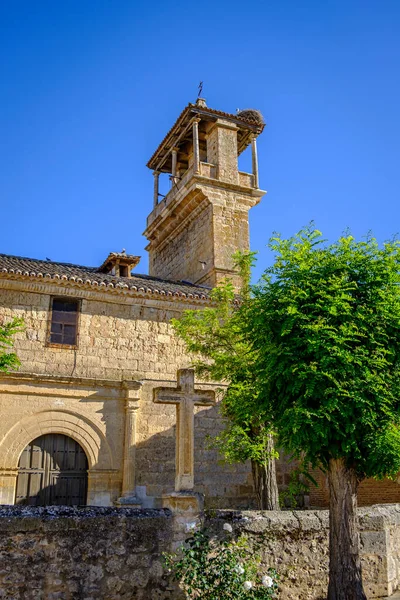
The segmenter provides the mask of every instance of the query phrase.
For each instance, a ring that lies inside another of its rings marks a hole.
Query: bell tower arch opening
[[[15,504],[20,504],[36,506],[63,505],[67,506],[86,505],[87,501],[88,475],[88,459],[82,447],[71,437],[57,433],[48,433],[35,439],[26,446],[19,459]]]

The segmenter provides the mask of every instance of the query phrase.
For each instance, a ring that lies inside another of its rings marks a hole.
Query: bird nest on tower
[[[264,119],[261,112],[259,110],[253,109],[245,109],[237,112],[237,117],[238,117],[248,122],[253,123],[260,126],[265,124]]]

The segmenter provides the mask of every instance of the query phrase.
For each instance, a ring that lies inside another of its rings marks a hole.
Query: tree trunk
[[[357,517],[357,488],[358,484],[356,472],[353,468],[347,468],[343,459],[330,459],[328,476],[330,496],[329,529],[329,542],[330,554],[328,600],[367,600],[363,589],[361,569],[361,562],[359,552],[359,539]]]
[[[252,461],[252,469],[253,479],[258,503],[260,510],[280,510],[279,501],[278,488],[276,478],[276,470],[275,459],[273,455],[274,449],[274,443],[273,436],[269,433],[266,452],[266,458],[263,464]]]

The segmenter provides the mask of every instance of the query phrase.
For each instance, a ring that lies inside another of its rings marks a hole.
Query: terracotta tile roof
[[[175,297],[192,301],[207,301],[209,297],[209,288],[188,283],[165,280],[147,275],[134,274],[129,277],[119,277],[99,272],[98,267],[88,267],[66,263],[57,262],[0,254],[0,278],[6,278],[38,280],[67,285],[96,289],[100,291],[120,292],[126,294],[151,296],[157,299]]]

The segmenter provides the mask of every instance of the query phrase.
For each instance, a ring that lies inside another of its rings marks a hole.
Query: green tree
[[[372,236],[358,242],[350,235],[345,235],[332,245],[327,245],[317,230],[311,226],[289,239],[283,239],[278,235],[272,238],[270,246],[276,255],[274,264],[266,270],[260,284],[254,290],[254,298],[242,308],[249,337],[256,352],[254,366],[262,393],[258,396],[267,414],[272,416],[281,444],[296,456],[303,455],[313,465],[327,470],[330,492],[330,562],[328,600],[365,600],[362,582],[356,516],[358,483],[365,477],[395,477],[400,469],[400,380],[399,375],[400,339],[400,243],[396,241],[385,243],[381,248]]]
[[[198,375],[204,378],[227,382],[228,386],[221,403],[221,412],[224,418],[225,428],[212,442],[230,463],[251,461],[254,484],[260,509],[279,510],[279,500],[275,467],[276,452],[268,415],[258,397],[259,392],[254,375],[253,366],[256,352],[250,347],[244,336],[239,302],[231,281],[226,280],[211,291],[212,306],[199,310],[186,310],[180,319],[172,321],[175,331],[184,341],[189,352],[194,355],[193,365]],[[241,254],[237,253],[234,258],[242,276],[241,302],[246,302],[250,296],[250,273],[254,258],[254,253]]]
[[[14,352],[10,352],[10,349],[13,345],[13,337],[15,334],[23,329],[23,320],[19,318],[14,318],[13,320],[0,326],[0,371],[7,372],[18,369],[20,362],[17,356]]]

